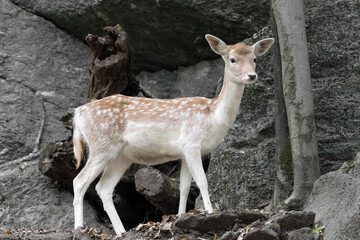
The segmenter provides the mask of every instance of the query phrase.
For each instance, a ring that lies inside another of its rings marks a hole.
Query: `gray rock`
[[[279,234],[281,233],[281,228],[280,224],[276,222],[271,222],[273,223],[268,224],[263,227],[263,229],[270,229],[274,231]]]
[[[337,171],[331,172],[322,176],[315,182],[314,187],[309,200],[304,207],[308,211],[314,211],[316,214],[315,222],[320,226],[325,226],[324,237],[328,240],[353,239],[358,239],[360,235],[360,178],[358,174],[360,171],[360,153],[353,163],[354,168],[349,170],[341,169]]]
[[[244,240],[280,240],[279,236],[274,230],[268,229],[256,229],[249,232],[249,233],[245,235]]]
[[[83,43],[59,29],[51,23],[42,18],[26,12],[7,0],[0,0],[0,7],[0,110],[0,168],[0,224],[1,228],[10,229],[20,228],[31,229],[49,228],[54,229],[73,229],[72,194],[62,190],[45,177],[41,175],[37,168],[38,158],[25,162],[13,160],[27,155],[33,151],[44,113],[45,115],[45,123],[41,140],[41,147],[51,141],[66,139],[70,136],[70,131],[66,130],[59,119],[65,111],[86,101],[87,87],[87,72],[91,59],[90,51]],[[85,202],[85,223],[100,228],[104,228],[96,218],[96,214],[89,205]]]
[[[74,231],[73,240],[89,240],[91,239],[88,233],[85,233],[81,232],[81,230],[82,229],[78,228]]]
[[[358,66],[360,59],[354,56],[360,55],[358,49],[359,43],[360,19],[358,16],[358,10],[360,7],[360,2],[355,0],[326,1],[318,0],[307,0],[305,5],[306,10],[308,45],[311,70],[311,74],[313,79],[314,99],[317,130],[317,135],[319,146],[319,154],[321,165],[321,172],[324,173],[336,170],[340,168],[343,162],[352,160],[357,152],[360,148],[360,135],[358,134],[360,127],[360,86],[357,81],[360,77],[360,70]]]
[[[215,58],[215,54],[208,50],[208,45],[204,38],[205,33],[211,33],[223,37],[229,42],[237,42],[260,30],[269,20],[269,5],[267,0],[256,0],[251,2],[243,0],[234,2],[213,0],[207,1],[200,0],[152,1],[143,1],[139,0],[131,1],[86,1],[82,0],[76,1],[69,0],[63,1],[40,1],[12,0],[16,4],[53,22],[58,26],[76,36],[82,40],[89,33],[100,35],[104,26],[120,24],[127,32],[131,43],[134,49],[136,61],[135,66],[137,70],[146,70],[153,71],[163,69],[175,69],[179,66],[190,65],[204,59]]]
[[[0,0],[0,43],[1,47],[0,62],[0,85],[0,126],[2,134],[0,136],[0,152],[7,148],[9,153],[0,155],[0,163],[23,156],[33,151],[43,114],[45,110],[45,123],[41,140],[41,146],[48,142],[65,139],[70,136],[70,132],[64,128],[60,118],[67,109],[80,105],[86,101],[88,75],[87,70],[90,64],[91,56],[89,51],[85,44],[70,36],[44,19],[29,13],[19,8],[7,0]],[[44,102],[44,109],[42,105],[42,98]]]
[[[290,232],[288,234],[284,239],[287,240],[315,240],[315,235],[316,234],[312,233],[312,229],[310,228],[305,227],[305,228],[298,229]]]
[[[220,212],[216,213],[207,215],[203,214],[187,214],[181,216],[173,222],[173,228],[176,229],[188,230],[186,231],[195,230],[204,233],[218,231],[222,231],[230,228],[237,222],[241,222],[249,224],[265,217],[259,212]]]
[[[279,224],[280,226],[281,232],[287,232],[293,230],[299,229],[305,227],[312,227],[314,223],[315,215],[315,213],[310,211],[311,212],[294,211],[290,211],[292,212],[280,213],[274,216],[269,220],[271,220]]]
[[[70,192],[66,191],[60,186],[56,186],[37,170],[38,158],[29,162],[23,163],[11,163],[3,164],[0,176],[0,225],[3,230],[14,230],[18,228],[30,229],[34,230],[39,229],[70,230],[73,228],[73,205],[72,207],[73,196]],[[100,223],[96,216],[96,213],[85,200],[84,205],[84,217],[85,225],[109,231],[105,226]]]
[[[221,240],[237,240],[239,235],[241,234],[237,232],[228,231],[222,235],[220,239]]]
[[[225,230],[232,227],[237,217],[234,213],[219,213],[211,214],[207,216],[202,214],[186,215],[181,216],[173,222],[173,229],[181,229],[189,231],[190,230],[194,230],[205,233],[210,231],[212,232],[220,230]]]
[[[223,78],[224,68],[224,61],[220,59],[209,61],[202,61],[196,64],[186,68],[180,67],[175,71],[162,70],[155,73],[146,72],[144,71],[139,73],[136,77],[141,83],[143,87],[152,93],[156,97],[165,99],[181,97],[189,97],[200,96],[212,98],[216,93],[218,81]],[[208,51],[211,51],[210,46]]]

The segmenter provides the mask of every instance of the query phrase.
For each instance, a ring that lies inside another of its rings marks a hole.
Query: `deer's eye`
[[[234,58],[230,58],[230,62],[232,63],[236,63],[237,62]]]
[[[255,58],[253,60],[255,64],[257,61],[257,59]]]

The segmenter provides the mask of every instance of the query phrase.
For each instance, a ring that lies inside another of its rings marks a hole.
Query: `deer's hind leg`
[[[73,206],[74,204],[75,229],[78,227],[83,227],[83,202],[84,196],[89,186],[100,173],[104,171],[108,164],[113,160],[117,158],[123,147],[123,143],[122,142],[116,145],[100,146],[93,143],[89,144],[89,157],[85,166],[76,177],[73,181],[74,197]]]
[[[123,225],[117,212],[113,202],[113,197],[112,199],[114,189],[127,169],[131,164],[131,162],[124,159],[113,159],[105,169],[99,181],[96,186],[96,190],[102,201],[104,209],[108,215],[112,224],[117,235],[121,235],[122,233],[126,231]]]
[[[94,180],[104,169],[107,163],[107,159],[104,155],[93,152],[90,151],[90,155],[85,166],[75,178],[73,181],[74,198],[73,203],[74,209],[75,225],[75,229],[79,227],[83,227],[83,202],[84,196],[89,186]]]

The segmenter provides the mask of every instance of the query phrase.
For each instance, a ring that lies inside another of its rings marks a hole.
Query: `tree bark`
[[[126,32],[122,29],[120,25],[117,25],[113,27],[108,26],[103,29],[108,34],[103,38],[90,34],[89,33],[85,39],[93,53],[94,57],[90,71],[90,82],[89,99],[100,99],[115,94],[119,93],[130,96],[135,96],[139,93],[140,89],[139,83],[133,74],[132,67],[133,54],[127,36]]]
[[[275,39],[273,51],[274,73],[274,84],[275,106],[275,128],[276,138],[275,157],[276,173],[273,197],[268,210],[276,211],[285,207],[283,205],[284,200],[290,196],[292,190],[293,180],[293,175],[291,153],[291,148],[287,115],[283,92],[282,79],[282,71],[280,50],[279,41],[276,25],[273,13],[271,11],[271,21],[273,36]]]
[[[317,145],[312,91],[310,71],[305,25],[305,17],[304,13],[303,0],[271,0],[271,7],[275,19],[278,32],[281,57],[283,90],[287,113],[290,136],[292,158],[294,179],[293,190],[291,196],[285,200],[285,204],[290,208],[297,209],[301,208],[304,202],[310,194],[314,181],[320,176]]]

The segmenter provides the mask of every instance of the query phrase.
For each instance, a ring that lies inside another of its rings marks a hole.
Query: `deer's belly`
[[[157,129],[148,130],[144,129],[143,131],[131,132],[125,135],[125,145],[123,151],[124,156],[134,162],[142,164],[151,165],[158,164],[179,159],[182,157],[179,147],[175,142],[178,137],[177,130],[169,130],[165,132],[160,130],[161,129],[155,130]]]

